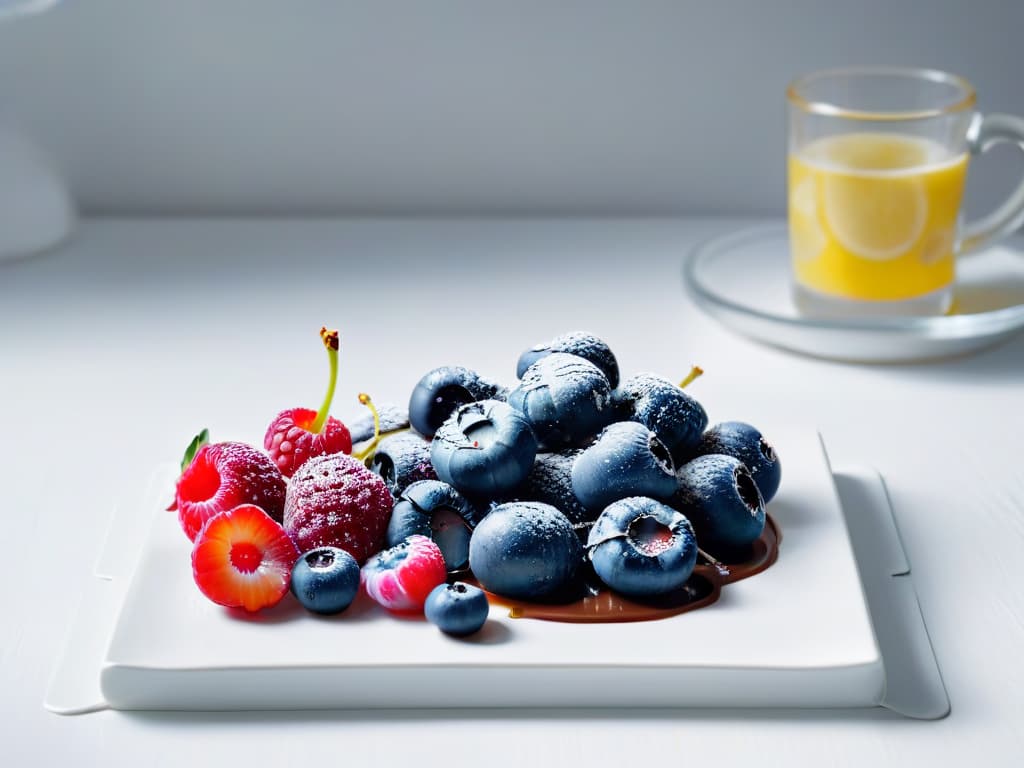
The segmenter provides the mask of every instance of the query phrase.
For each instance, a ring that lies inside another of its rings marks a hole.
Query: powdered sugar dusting
[[[358,460],[342,454],[311,458],[296,473],[289,484],[284,506],[284,528],[303,552],[322,546],[333,546],[346,550],[360,563],[382,546],[393,503],[391,494],[380,477],[364,467]]]
[[[588,513],[573,491],[571,476],[572,464],[583,451],[579,449],[570,449],[556,453],[541,453],[537,455],[535,462],[519,493],[521,498],[550,504],[560,511],[575,525],[592,522],[596,515]]]

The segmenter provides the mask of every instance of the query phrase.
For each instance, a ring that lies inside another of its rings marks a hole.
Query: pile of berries
[[[765,525],[765,505],[777,492],[781,471],[777,455],[757,429],[740,421],[709,426],[706,411],[684,389],[701,371],[696,368],[680,385],[646,372],[621,381],[616,357],[602,340],[585,333],[570,333],[524,352],[518,360],[516,386],[507,389],[464,367],[440,367],[423,375],[411,395],[407,414],[392,408],[385,421],[366,395],[359,396],[374,418],[351,429],[328,415],[337,376],[338,334],[321,329],[332,371],[327,396],[319,411],[297,408],[279,413],[266,432],[264,452],[240,443],[209,444],[197,437],[186,454],[173,503],[185,532],[194,541],[193,572],[200,591],[217,603],[252,611],[278,603],[289,591],[311,612],[343,612],[361,591],[392,612],[421,613],[447,633],[460,636],[479,631],[489,614],[486,591],[511,599],[545,601],[567,600],[584,577],[630,598],[656,597],[684,588],[700,555],[713,563],[743,560]]]

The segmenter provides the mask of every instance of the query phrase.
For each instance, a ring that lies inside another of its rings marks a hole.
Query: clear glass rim
[[[898,121],[928,119],[972,109],[976,103],[976,92],[972,84],[963,77],[939,70],[924,68],[873,66],[863,66],[820,70],[803,75],[791,81],[786,90],[787,100],[794,106],[807,113],[862,121]],[[845,107],[829,102],[807,98],[804,93],[808,86],[822,80],[834,78],[854,78],[863,76],[874,77],[884,76],[899,77],[949,85],[959,89],[960,98],[948,104],[929,109],[882,111],[862,110]]]
[[[911,316],[863,318],[814,318],[784,315],[740,304],[709,286],[699,272],[702,263],[732,248],[771,241],[788,242],[788,228],[783,224],[764,224],[710,237],[691,247],[683,264],[683,282],[688,293],[700,306],[725,311],[734,316],[757,321],[763,325],[807,331],[829,331],[852,334],[867,332],[893,336],[906,334],[923,341],[945,340],[999,334],[1024,325],[1024,304],[963,315]]]

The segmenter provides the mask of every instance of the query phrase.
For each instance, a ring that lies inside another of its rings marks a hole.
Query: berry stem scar
[[[324,400],[317,413],[314,422],[309,426],[309,431],[319,435],[327,421],[337,382],[338,370],[339,335],[337,330],[329,330],[324,326],[320,330],[320,335],[328,354],[330,370],[329,385]]]
[[[698,366],[692,366],[690,371],[684,379],[678,385],[680,389],[685,389],[688,385],[701,376],[704,372],[702,368]]]

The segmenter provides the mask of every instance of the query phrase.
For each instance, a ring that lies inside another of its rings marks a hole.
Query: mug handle
[[[975,251],[995,240],[1008,236],[1024,223],[1024,180],[1022,180],[1007,200],[995,210],[978,220],[967,224],[964,229],[959,254]],[[967,134],[968,147],[972,155],[982,154],[996,144],[1005,143],[1014,144],[1024,153],[1024,119],[1008,114],[991,113],[986,115],[975,114]]]

